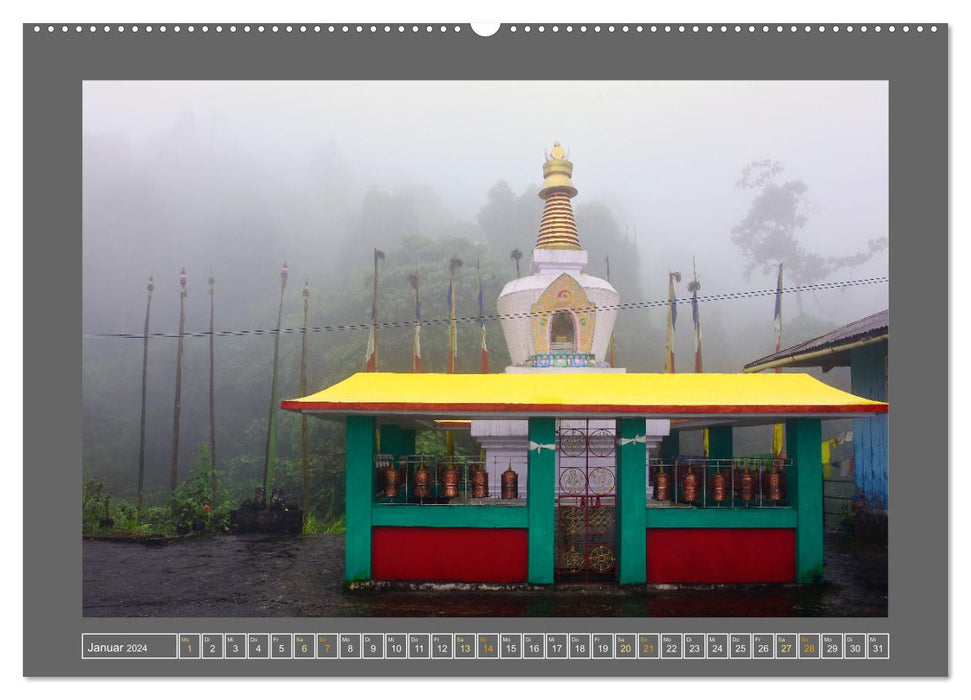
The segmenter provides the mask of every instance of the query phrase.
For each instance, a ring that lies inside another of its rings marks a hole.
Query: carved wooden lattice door
[[[563,421],[558,429],[556,500],[555,572],[557,581],[570,582],[616,580],[616,514],[617,510],[615,434],[612,429],[592,427],[589,421]]]

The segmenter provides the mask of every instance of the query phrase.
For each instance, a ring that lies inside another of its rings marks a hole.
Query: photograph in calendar
[[[886,81],[432,81],[247,82],[87,81],[83,84],[82,487],[83,616],[92,617],[887,617],[889,99]]]

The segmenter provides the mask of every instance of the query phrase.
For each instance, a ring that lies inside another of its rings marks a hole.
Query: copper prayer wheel
[[[658,472],[655,480],[654,489],[655,489],[654,500],[662,501],[666,501],[670,499],[670,478],[665,471],[663,467],[661,467]]]
[[[488,480],[488,474],[484,469],[480,469],[473,472],[472,479],[472,498],[487,498],[489,493]]]
[[[728,480],[719,468],[712,477],[711,480],[711,486],[712,500],[719,503],[724,502],[728,496],[727,492]]]
[[[752,472],[748,468],[744,469],[740,478],[740,496],[743,501],[748,502],[753,500],[754,496],[755,478]]]
[[[443,479],[443,496],[446,498],[453,498],[459,496],[459,471],[454,464],[449,464],[444,472]]]
[[[685,502],[695,502],[698,498],[698,476],[694,473],[693,468],[689,466],[682,480],[682,497]]]
[[[775,503],[782,500],[782,482],[781,473],[774,468],[767,475],[767,495],[769,501]]]
[[[518,498],[518,474],[512,469],[511,462],[508,468],[501,476],[501,497],[504,499],[514,499]]]
[[[429,497],[430,474],[422,461],[414,475],[414,496],[419,499],[423,499]]]
[[[397,496],[401,480],[401,472],[395,469],[393,462],[384,472],[385,485],[384,494],[387,497],[391,498]]]

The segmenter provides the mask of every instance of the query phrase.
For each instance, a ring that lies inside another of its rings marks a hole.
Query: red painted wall
[[[647,577],[649,583],[762,583],[791,582],[795,580],[795,529],[755,528],[689,528],[679,529],[657,528],[647,530]]]
[[[372,531],[372,580],[480,582],[523,582],[527,580],[528,562],[528,542],[526,529],[498,528],[374,527]]]

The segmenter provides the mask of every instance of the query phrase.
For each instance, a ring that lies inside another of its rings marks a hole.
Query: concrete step
[[[854,480],[844,480],[830,479],[823,482],[823,489],[824,497],[841,498],[852,498],[856,492],[856,486]]]

